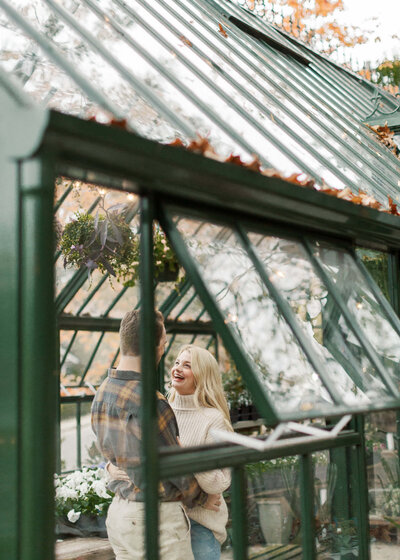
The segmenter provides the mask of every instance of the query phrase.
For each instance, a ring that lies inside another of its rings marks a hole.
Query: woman
[[[211,433],[212,428],[232,431],[227,403],[223,391],[221,375],[218,364],[212,354],[205,349],[192,345],[187,345],[181,349],[171,370],[171,387],[169,401],[174,411],[178,424],[182,446],[195,446],[216,443]],[[191,539],[193,553],[195,560],[219,560],[221,544],[226,540],[226,525],[228,518],[228,513],[225,501],[222,497],[219,512],[209,510],[199,507],[187,510],[187,514],[191,520]],[[194,474],[202,490],[210,494],[219,494],[226,490],[230,484],[230,469],[220,469],[212,471]]]
[[[186,447],[216,443],[211,433],[212,428],[233,431],[230,421],[228,406],[223,391],[221,375],[217,361],[206,349],[193,345],[187,345],[181,348],[171,371],[171,388],[169,396],[169,402],[175,414],[179,428],[181,445]],[[219,511],[213,511],[199,506],[186,511],[191,521],[191,540],[194,560],[220,560],[221,544],[226,540],[226,524],[229,517],[225,501],[221,495]],[[207,494],[221,494],[230,486],[230,469],[220,469],[194,474],[200,486]],[[127,474],[110,464],[107,469],[113,478],[124,478]]]

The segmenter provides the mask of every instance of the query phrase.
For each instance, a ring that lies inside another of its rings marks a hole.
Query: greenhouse
[[[38,560],[75,558],[114,559],[106,539],[93,537],[84,553],[75,520],[65,524],[71,530],[64,535],[60,522],[62,504],[55,502],[54,473],[58,484],[103,462],[90,426],[90,405],[109,368],[119,364],[119,325],[126,311],[141,309],[142,347],[143,443],[140,469],[145,482],[146,559],[159,560],[158,488],[160,480],[218,469],[231,468],[232,484],[226,496],[229,508],[228,537],[222,549],[221,559],[383,559],[400,555],[400,322],[399,318],[400,182],[400,104],[397,98],[311,49],[232,0],[37,0],[33,2],[0,0],[0,63],[1,252],[2,350],[6,373],[1,378],[2,505],[0,549],[7,560]],[[195,344],[208,349],[218,360],[235,432],[215,431],[212,446],[158,449],[156,391],[167,392],[172,363],[183,344]],[[155,362],[154,308],[163,312],[168,342],[159,366]],[[75,557],[65,552],[73,540]]]

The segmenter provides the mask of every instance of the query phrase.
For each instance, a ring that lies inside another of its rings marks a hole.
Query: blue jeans
[[[220,560],[221,547],[211,530],[191,519],[191,542],[193,555],[195,560]]]

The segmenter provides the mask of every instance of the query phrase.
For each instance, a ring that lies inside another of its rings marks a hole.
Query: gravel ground
[[[400,544],[373,543],[371,546],[371,560],[400,560]],[[233,560],[233,553],[232,549],[221,552],[221,560]],[[251,547],[249,552],[252,553],[261,552],[260,547]]]

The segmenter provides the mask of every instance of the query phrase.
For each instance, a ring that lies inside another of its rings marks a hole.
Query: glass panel
[[[359,256],[362,260],[364,265],[379,287],[384,296],[390,301],[389,290],[389,254],[368,249],[357,248],[356,251]]]
[[[353,513],[354,498],[351,494],[351,449],[340,448],[330,452],[324,451],[313,454],[313,458],[315,477],[315,507],[316,517],[315,521],[317,540],[317,559],[322,560],[329,558],[352,560],[359,557],[357,526],[357,520]]]
[[[63,472],[78,468],[78,454],[77,450],[78,440],[78,429],[80,432],[80,442],[81,464],[90,466],[97,465],[101,462],[101,457],[96,447],[94,434],[91,428],[91,420],[90,416],[91,402],[84,402],[82,403],[65,403],[60,405],[61,421],[60,425],[61,429],[61,471]],[[80,431],[78,421],[78,408],[80,405]]]
[[[357,321],[356,327],[360,329],[379,356],[384,366],[398,384],[400,376],[399,368],[400,358],[400,336],[392,327],[383,309],[376,299],[363,276],[356,266],[350,254],[345,251],[335,250],[318,243],[315,247],[315,253],[319,258],[325,270],[334,282],[347,306]],[[347,335],[348,343],[352,345],[360,352],[362,351],[358,342],[351,332]],[[340,319],[339,326],[345,330],[344,320]]]
[[[355,403],[372,402],[378,398],[387,397],[388,393],[367,357],[349,341],[351,334],[338,309],[324,284],[316,273],[303,246],[297,241],[256,234],[250,234],[249,236],[260,259],[263,263],[270,279],[279,289],[280,293],[287,299],[314,348],[324,362],[331,378],[335,380],[336,388],[341,392],[344,403],[351,405]]]
[[[105,334],[97,351],[94,357],[91,365],[86,375],[85,380],[92,385],[97,386],[101,383],[107,374],[107,370],[111,365],[114,357],[119,347],[119,333],[110,332]]]
[[[299,346],[290,329],[282,317],[246,253],[230,228],[194,220],[182,219],[177,225],[190,252],[197,262],[208,288],[214,296],[227,324],[239,337],[261,381],[272,396],[277,409],[282,405],[285,411],[312,410],[316,407],[330,407],[332,403],[330,396],[322,385],[318,376],[313,370]]]
[[[66,386],[74,386],[79,385],[80,381],[93,351],[101,335],[99,332],[93,332],[79,331],[64,362],[61,372],[60,382]]]
[[[299,479],[299,458],[295,456],[289,456],[266,461],[261,461],[254,464],[246,465],[248,496],[247,516],[248,522],[248,550],[250,557],[270,559],[279,557],[286,558],[300,559],[302,552],[302,540]]]
[[[371,542],[371,560],[380,560],[384,558],[395,558],[400,557],[400,468],[398,449],[398,431],[396,423],[397,418],[395,410],[367,415],[365,425],[367,465],[370,513],[369,518]]]

